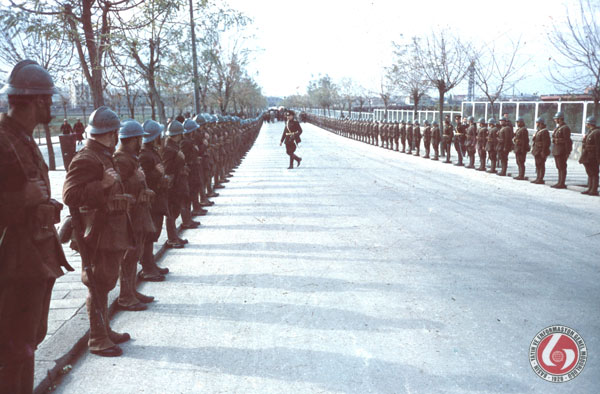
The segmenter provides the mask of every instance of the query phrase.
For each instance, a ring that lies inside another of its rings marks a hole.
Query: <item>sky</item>
[[[548,41],[547,33],[556,20],[569,12],[577,12],[578,0],[506,0],[493,2],[482,0],[457,0],[451,1],[429,0],[408,1],[396,0],[328,0],[279,1],[261,0],[227,0],[227,4],[253,18],[252,32],[255,38],[246,41],[252,52],[249,68],[266,96],[285,96],[305,93],[309,81],[327,73],[336,81],[344,77],[352,78],[367,89],[376,91],[382,77],[384,68],[393,62],[392,41],[428,34],[433,30],[448,26],[463,39],[470,40],[478,46],[493,45],[500,51],[512,41],[521,40],[524,45],[521,53],[528,61],[523,71],[527,77],[515,87],[515,93],[550,93],[558,90],[546,78],[553,49]],[[468,86],[464,83],[449,93],[466,95]]]

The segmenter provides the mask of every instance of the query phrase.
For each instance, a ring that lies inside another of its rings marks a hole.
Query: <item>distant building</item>
[[[90,89],[88,84],[84,83],[79,83],[77,82],[70,85],[70,100],[72,108],[78,108],[84,106],[88,106],[92,104],[91,93]]]

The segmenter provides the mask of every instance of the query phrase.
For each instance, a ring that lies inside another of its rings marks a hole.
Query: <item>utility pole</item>
[[[195,25],[194,21],[193,0],[189,0],[190,23],[191,33],[192,46],[193,66],[194,97],[195,110],[196,114],[200,114],[200,105],[199,82],[198,74],[197,51],[196,46]]]

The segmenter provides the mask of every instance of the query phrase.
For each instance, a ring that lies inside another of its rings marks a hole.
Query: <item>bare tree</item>
[[[438,106],[439,116],[440,122],[443,118],[443,113],[444,97],[446,93],[458,85],[465,78],[471,60],[469,56],[471,52],[469,45],[461,42],[459,38],[453,35],[447,30],[434,30],[430,35],[423,38],[413,38],[413,47],[415,50],[415,59],[425,78],[432,86],[438,90],[439,97]]]
[[[380,79],[380,88],[377,93],[381,99],[384,105],[384,119],[387,119],[389,105],[393,95],[394,87],[392,82],[387,74],[383,74]]]
[[[0,60],[8,64],[13,65],[24,59],[31,59],[37,62],[52,74],[68,71],[72,58],[66,34],[52,27],[57,21],[56,16],[50,15],[35,16],[28,13],[19,13],[9,9],[3,9],[0,13]],[[51,171],[56,169],[54,148],[52,144],[51,131],[48,124],[44,124],[43,128],[48,149],[48,166]],[[64,107],[66,118],[66,107]]]
[[[106,67],[105,70],[107,73],[106,81],[115,88],[123,91],[129,113],[131,119],[135,119],[135,105],[140,92],[137,85],[142,81],[142,77],[139,72],[137,72],[135,63],[131,57],[126,55],[120,55],[115,52],[118,47],[115,44],[108,53],[108,57],[113,67]]]
[[[111,44],[112,24],[113,16],[118,17],[119,13],[126,12],[142,4],[146,0],[94,0],[36,1],[30,6],[26,3],[17,4],[14,0],[9,0],[12,5],[22,11],[39,16],[54,16],[61,22],[63,31],[67,32],[67,37],[75,47],[82,71],[90,88],[92,96],[94,107],[104,105],[103,86],[103,75],[104,57]],[[57,23],[55,22],[48,26],[53,29],[57,29]]]
[[[418,48],[415,47],[416,39],[408,43],[393,43],[394,49],[394,53],[396,57],[395,63],[387,69],[387,76],[397,90],[402,93],[409,95],[413,103],[413,118],[415,118],[420,101],[425,94],[431,87],[431,83],[425,76],[415,59]]]
[[[578,13],[575,15],[569,12],[569,8],[566,8],[566,17],[553,25],[553,29],[547,35],[559,55],[552,58],[552,67],[550,71],[550,80],[554,83],[565,88],[570,91],[581,91],[585,90],[591,93],[594,101],[594,116],[598,117],[600,108],[600,5],[597,1],[579,0]]]
[[[519,53],[522,46],[521,39],[502,45],[503,51],[499,53],[494,44],[487,44],[480,50],[473,52],[471,58],[475,76],[475,83],[486,97],[491,105],[492,116],[500,116],[495,111],[494,103],[501,97],[504,92],[511,89],[519,82],[525,78],[521,72],[528,59],[520,58]]]
[[[351,78],[345,77],[340,80],[339,83],[340,90],[339,95],[342,100],[342,112],[346,103],[348,106],[348,110],[349,116],[351,112],[353,104],[356,100],[357,90],[355,81]]]

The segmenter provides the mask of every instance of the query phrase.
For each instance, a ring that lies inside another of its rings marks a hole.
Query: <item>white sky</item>
[[[482,44],[491,42],[502,43],[505,38],[516,40],[520,37],[524,41],[523,56],[533,56],[526,69],[527,79],[519,83],[515,92],[532,93],[550,93],[556,90],[545,77],[551,55],[546,33],[553,22],[551,17],[561,18],[567,10],[577,11],[578,0],[505,0],[501,1],[471,0],[419,0],[415,1],[387,0],[305,0],[301,1],[241,0],[226,0],[231,7],[243,12],[254,20],[253,27],[256,38],[247,44],[251,48],[263,48],[255,52],[249,68],[255,72],[254,77],[263,88],[263,94],[282,97],[297,93],[305,93],[308,82],[319,74],[328,74],[335,80],[349,76],[370,90],[376,90],[384,67],[392,63],[393,58],[391,42],[399,39],[402,33],[406,37],[422,35],[442,26],[449,26],[463,38]],[[466,94],[466,84],[453,90],[449,94]]]

